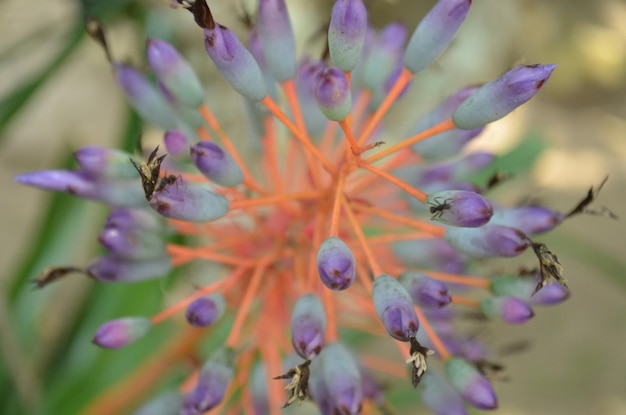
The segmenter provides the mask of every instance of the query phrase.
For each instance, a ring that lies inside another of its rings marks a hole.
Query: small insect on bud
[[[430,219],[452,226],[472,228],[479,227],[487,223],[490,219],[493,213],[493,209],[491,203],[482,196],[474,192],[457,190],[449,190],[430,194],[425,204],[429,206],[429,211],[432,215]]]
[[[337,0],[333,7],[328,33],[328,45],[332,63],[344,72],[352,71],[358,63],[365,40],[367,25],[367,10],[362,0]]]
[[[407,291],[415,304],[421,307],[430,309],[443,307],[447,305],[452,301],[446,285],[425,275],[414,272],[405,272],[399,276],[398,281]]]
[[[138,164],[131,158],[129,159],[141,177],[142,185],[145,195],[146,200],[150,201],[158,182],[160,173],[160,167],[164,159],[167,155],[165,154],[161,156],[157,157],[159,146],[157,146],[149,155],[147,163],[143,164]]]
[[[191,159],[194,164],[203,175],[218,184],[228,187],[233,187],[243,183],[243,175],[241,170],[229,154],[225,152],[218,146],[212,142],[202,141],[191,147]]]
[[[285,388],[285,390],[289,391],[291,394],[287,401],[283,406],[284,409],[296,401],[303,401],[309,398],[308,391],[310,372],[309,366],[311,362],[307,359],[304,363],[297,365],[289,370],[285,374],[272,378],[276,380],[283,379],[291,379],[291,381]]]
[[[489,224],[476,228],[471,228],[451,227],[447,228],[444,237],[445,241],[452,247],[462,252],[475,258],[506,257],[513,257],[519,255],[527,249],[532,243],[524,233],[517,229],[501,225],[493,224]]]
[[[518,325],[523,324],[530,320],[535,315],[531,307],[519,298],[511,297],[491,297],[480,302],[480,310],[485,316],[491,319],[499,319],[511,325]]]
[[[142,317],[128,317],[107,322],[98,329],[93,339],[93,343],[100,347],[108,349],[119,349],[141,338],[147,334],[152,325],[149,319]]]
[[[541,280],[537,285],[533,293],[534,296],[540,289],[550,283],[557,282],[565,288],[568,288],[565,280],[563,276],[563,268],[559,262],[557,256],[552,252],[548,248],[545,244],[539,243],[532,243],[533,250],[539,261]]]
[[[343,290],[351,286],[354,281],[356,274],[356,261],[354,255],[345,243],[340,238],[332,237],[325,240],[321,245],[317,254],[317,262],[318,272],[321,279],[325,286],[333,290]]]
[[[451,357],[445,364],[445,369],[447,377],[452,385],[468,403],[477,408],[483,410],[491,410],[497,408],[497,399],[492,387],[489,382],[472,364],[461,358],[457,357]]]
[[[411,364],[412,370],[412,383],[413,387],[417,387],[427,370],[427,357],[434,354],[434,351],[422,346],[415,338],[410,338],[410,356],[405,362]]]
[[[225,302],[223,297],[218,294],[213,294],[208,296],[197,299],[188,305],[185,315],[187,321],[191,326],[198,327],[206,327],[210,326],[220,319],[224,312],[225,308]]]
[[[326,316],[321,302],[318,297],[312,294],[308,294],[299,299],[294,307],[291,320],[292,343],[295,350],[302,358],[309,360],[313,360],[320,352],[324,343],[324,335],[326,328]]]
[[[316,77],[315,95],[319,108],[329,120],[338,121],[344,120],[351,110],[351,93],[348,81],[344,73],[336,67],[328,67],[317,72]]]
[[[388,275],[380,275],[374,282],[372,290],[373,300],[375,309],[378,316],[388,333],[395,339],[405,342],[409,341],[416,336],[419,326],[419,321],[415,312],[413,303],[409,294],[405,288],[395,279]]]

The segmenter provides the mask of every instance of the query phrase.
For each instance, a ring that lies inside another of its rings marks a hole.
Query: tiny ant
[[[449,203],[452,199],[445,199],[442,204],[440,201],[441,197],[435,197],[433,200],[436,204],[429,203],[430,206],[429,211],[432,215],[431,220],[440,220],[445,210],[448,210],[453,206]]]
[[[157,191],[162,191],[166,188],[165,187],[170,185],[176,182],[180,176],[171,175],[171,174],[164,177],[158,182]]]
[[[157,146],[149,156],[147,163],[139,165],[131,158],[130,160],[133,165],[140,175],[145,196],[147,201],[151,200],[154,191],[157,186],[158,180],[159,182],[160,168],[161,164],[166,155],[164,155],[157,157],[159,146]]]

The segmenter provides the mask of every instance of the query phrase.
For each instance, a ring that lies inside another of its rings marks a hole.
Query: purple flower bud
[[[197,386],[184,398],[183,408],[190,409],[195,409],[200,414],[216,407],[223,399],[227,389],[234,375],[234,352],[229,349],[221,349],[214,354],[203,366],[199,374]]]
[[[335,121],[339,121],[344,120],[351,110],[351,93],[348,81],[344,73],[336,67],[328,67],[316,73],[315,97],[318,105],[323,114],[329,119]]]
[[[421,307],[428,308],[439,308],[445,306],[451,302],[451,298],[446,285],[425,275],[414,272],[405,272],[399,276],[398,280],[410,295],[414,303]]]
[[[483,171],[495,161],[496,157],[494,154],[486,152],[476,152],[469,154],[452,164],[455,177],[460,179],[467,178],[469,175]]]
[[[320,70],[326,67],[325,63],[320,61],[312,62],[305,60],[299,65],[296,77],[296,86],[298,98],[302,113],[307,129],[311,136],[315,137],[322,134],[328,122],[326,116],[322,113],[317,104],[315,97],[315,89],[316,73]]]
[[[257,22],[258,32],[267,64],[273,76],[280,82],[284,82],[294,77],[296,70],[296,53],[295,40],[284,0],[260,0],[259,5]]]
[[[539,206],[520,206],[522,207],[510,208],[496,209],[492,218],[492,223],[513,227],[518,229],[530,236],[548,232],[561,223],[564,219],[563,214],[547,208]]]
[[[462,252],[475,258],[504,257],[511,257],[519,255],[527,249],[532,243],[525,234],[517,229],[505,226],[494,224],[488,224],[477,228],[461,228],[453,227],[447,228],[444,238],[447,243],[452,247]]]
[[[182,402],[182,397],[177,391],[169,391],[159,395],[140,407],[133,415],[172,415],[177,414]]]
[[[483,131],[484,127],[466,131],[457,129],[445,132],[417,143],[412,146],[413,151],[419,154],[427,160],[442,160],[457,155],[460,151],[469,141],[477,136]],[[409,136],[413,136],[434,126],[450,118],[458,106],[468,98],[479,87],[467,87],[459,91],[447,99],[424,118],[410,131]]]
[[[372,401],[374,405],[380,408],[384,406],[386,402],[385,392],[382,386],[374,379],[369,371],[361,365],[359,363],[359,370],[362,383],[363,394],[365,398]]]
[[[295,351],[302,357],[307,360],[313,360],[320,352],[324,344],[324,336],[326,328],[326,317],[324,309],[318,297],[312,294],[308,294],[300,298],[297,302],[293,310],[291,319],[292,343]]]
[[[172,270],[172,265],[169,257],[163,257],[146,260],[130,260],[107,256],[95,258],[86,269],[86,273],[96,280],[103,283],[126,283],[139,282],[156,278],[164,277]]]
[[[356,273],[356,263],[354,255],[344,242],[340,238],[332,237],[325,240],[321,245],[317,254],[317,262],[318,272],[322,281],[327,288],[334,290],[343,290],[349,287],[354,281]]]
[[[436,238],[420,239],[409,241],[404,241],[393,244],[392,248],[395,255],[402,263],[408,267],[418,267],[430,269],[435,269],[454,274],[462,273],[466,261],[463,254],[452,248],[443,240]]]
[[[149,203],[150,207],[163,216],[169,218],[192,222],[206,222],[218,219],[222,217],[228,213],[229,205],[227,199],[210,191],[206,186],[194,184],[189,184],[185,182],[180,178],[176,178],[174,182],[165,185],[155,191]]]
[[[374,306],[377,314],[379,318],[390,335],[395,339],[406,342],[416,336],[419,326],[419,321],[416,315],[411,297],[405,288],[395,279],[388,275],[381,275],[375,279],[372,290]]]
[[[255,102],[263,100],[267,94],[264,77],[255,59],[237,38],[234,33],[224,26],[214,24],[213,27],[205,29],[205,49],[219,71],[226,81],[239,93],[245,97]]]
[[[448,380],[467,402],[479,409],[485,410],[489,410],[497,408],[497,399],[492,387],[486,378],[484,378],[472,364],[461,358],[457,357],[453,357],[445,363],[445,369]]]
[[[185,134],[177,130],[172,130],[165,133],[163,139],[166,151],[170,156],[175,157],[183,157],[188,155],[189,153],[190,142],[189,141]]]
[[[487,317],[493,319],[500,319],[508,324],[517,325],[524,324],[534,316],[532,308],[523,301],[518,298],[512,297],[492,297],[481,301],[480,306],[481,312]]]
[[[150,329],[152,325],[149,319],[142,317],[128,317],[110,321],[99,327],[92,341],[97,346],[108,349],[118,349],[124,347],[146,335]]]
[[[137,181],[133,180],[115,180],[105,179],[93,180],[80,172],[61,170],[47,170],[28,173],[16,176],[14,179],[18,183],[43,189],[61,192],[88,199],[96,200],[113,206],[124,207],[138,207],[145,206],[145,197]]]
[[[165,41],[150,39],[147,43],[147,59],[150,66],[156,75],[160,83],[173,95],[177,102],[188,107],[196,108],[202,104],[204,100],[204,90],[193,69],[185,59],[181,57],[177,50],[171,45]]]
[[[481,127],[503,117],[533,97],[549,78],[556,65],[528,65],[514,68],[498,79],[484,85],[475,92],[457,108],[452,117],[457,128],[464,130],[469,130]]]
[[[129,228],[109,227],[105,227],[98,237],[98,241],[114,256],[119,258],[133,260],[145,260],[159,257],[165,255],[165,241],[159,235],[149,231]]]
[[[166,98],[161,94],[157,88],[153,85],[141,74],[132,67],[118,64],[114,65],[117,82],[125,93],[130,103],[143,119],[156,126],[164,130],[168,130],[176,128],[177,120],[175,115]]]
[[[555,305],[560,303],[564,301],[569,298],[570,294],[569,290],[561,284],[556,284],[552,283],[544,286],[532,296],[529,301],[532,305],[549,306]],[[537,278],[535,284],[539,282],[541,278]]]
[[[237,164],[228,153],[224,152],[218,145],[208,141],[202,141],[191,147],[191,160],[204,176],[221,185],[228,187],[233,187],[243,183],[243,175],[241,170]]]
[[[487,223],[490,219],[493,213],[493,209],[491,203],[482,196],[474,192],[450,190],[430,194],[426,201],[425,205],[429,207],[429,211],[432,215],[430,220],[435,220],[450,226],[466,227],[471,228],[479,227]]]
[[[490,285],[490,289],[493,294],[498,297],[514,297],[534,305],[542,305],[546,306],[559,304],[569,298],[570,293],[565,287],[560,284],[550,284],[543,287],[537,292],[533,294],[541,278],[539,274],[532,276],[523,276],[511,275],[498,277],[492,280]]]
[[[188,305],[185,315],[187,321],[191,326],[198,327],[206,327],[210,326],[220,319],[224,312],[225,308],[225,302],[222,296],[218,294],[215,294],[197,299]]]
[[[139,177],[136,170],[129,161],[130,155],[123,151],[94,146],[88,146],[80,149],[74,152],[74,156],[82,172],[95,179],[102,177],[114,179],[131,179]]]
[[[112,211],[107,218],[105,224],[105,228],[126,228],[158,232],[163,230],[163,224],[160,217],[148,210],[144,209],[119,208]]]
[[[342,345],[338,343],[331,343],[326,346],[318,357],[312,362],[310,370],[313,381],[310,385],[311,393],[319,406],[321,398],[326,396],[330,407],[340,414],[351,415],[360,413],[363,403],[363,390],[358,365],[349,351]]]
[[[332,63],[344,72],[348,72],[353,70],[358,62],[365,40],[367,25],[367,11],[362,0],[337,0],[333,7],[328,33],[328,44]]]
[[[421,382],[420,389],[422,400],[425,406],[429,409],[436,415],[468,415],[464,405],[464,401],[460,394],[442,377],[434,371],[427,371]]]
[[[469,12],[471,0],[439,0],[419,24],[413,33],[407,47],[404,59],[404,66],[413,73],[417,73],[426,67],[431,63],[446,49]]]
[[[403,52],[403,47],[406,40],[407,34],[406,28],[400,23],[391,23],[384,28],[377,37],[372,36],[372,40],[367,48],[367,52],[355,72],[358,72],[358,78],[365,88],[371,91],[376,91],[384,88],[384,84],[387,83],[395,72],[399,75],[398,71]]]

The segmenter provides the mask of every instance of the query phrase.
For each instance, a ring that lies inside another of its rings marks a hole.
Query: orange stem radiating
[[[264,206],[279,204],[286,201],[316,199],[324,194],[321,192],[309,191],[311,192],[304,192],[283,194],[279,194],[275,196],[270,196],[259,198],[229,202],[229,211],[246,208]]]
[[[354,137],[350,128],[349,123],[346,119],[338,122],[348,142],[348,144],[353,154],[358,155],[361,153],[360,147]]]
[[[371,134],[403,90],[413,77],[413,74],[404,67],[403,70],[388,94],[383,101],[365,127],[358,142],[365,143]]]
[[[199,368],[196,368],[187,376],[183,382],[179,385],[178,390],[181,394],[185,394],[190,392],[193,388],[194,389],[197,383],[200,370]]]
[[[336,314],[336,308],[334,300],[332,291],[324,286],[322,289],[322,299],[327,319],[327,324],[325,336],[328,342],[333,342],[337,341],[338,337]]]
[[[376,216],[396,223],[413,227],[434,236],[442,238],[445,233],[445,228],[420,220],[412,219],[397,215],[381,209],[363,205],[354,204],[354,210]]]
[[[451,356],[451,354],[439,336],[435,331],[431,325],[429,321],[425,315],[419,307],[415,306],[415,311],[420,323],[421,328],[423,329],[433,345],[441,360],[445,363]]]
[[[342,204],[347,215],[348,219],[359,242],[362,247],[368,263],[374,275],[382,275],[382,269],[368,244],[364,234],[349,204],[344,197],[342,199]]]
[[[407,368],[406,364],[401,364],[397,362],[388,360],[371,354],[363,353],[359,355],[361,363],[369,369],[403,379],[407,377]]]
[[[489,289],[491,282],[485,278],[451,274],[444,273],[427,270],[420,270],[419,272],[429,276],[430,278],[438,280],[445,282],[453,283],[461,285],[470,286],[483,289]]]
[[[480,302],[475,300],[464,297],[458,296],[453,296],[455,295],[451,296],[452,303],[469,307],[475,309],[480,309]]]
[[[338,181],[336,185],[335,195],[331,217],[331,223],[329,237],[337,237],[338,235],[340,212],[341,214],[341,201],[343,198],[343,191],[347,173],[347,169],[342,169],[339,175]]]
[[[354,106],[352,113],[352,127],[358,130],[361,125],[362,119],[371,101],[372,96],[371,91],[363,90],[359,95]],[[359,145],[363,145],[364,141],[359,140],[358,143]],[[361,139],[364,137],[360,137]]]
[[[306,291],[313,291],[319,279],[315,277],[319,275],[317,271],[317,253],[321,244],[324,230],[324,214],[321,210],[317,210],[314,220],[314,225],[312,241],[312,245],[310,249]]]
[[[238,257],[221,254],[212,251],[205,248],[192,248],[171,244],[167,244],[167,254],[178,259],[185,258],[191,260],[202,259],[214,262],[217,262],[232,265],[241,265],[252,266],[255,264],[255,260],[248,260]]]
[[[456,128],[451,119],[449,119],[437,125],[436,125],[431,128],[420,133],[382,151],[373,156],[369,157],[366,161],[368,163],[373,163],[387,156],[409,147],[419,142],[436,135]]]
[[[422,232],[413,232],[409,233],[394,233],[378,235],[369,237],[368,240],[370,246],[375,245],[388,245],[396,242],[403,241],[409,241],[421,239],[431,239],[433,238],[431,234]]]
[[[266,163],[272,183],[276,192],[280,194],[284,191],[284,183],[278,169],[278,164],[276,135],[274,119],[268,116],[264,120],[264,127],[265,133],[262,141],[263,141],[264,152]]]
[[[379,176],[385,180],[393,184],[413,197],[419,201],[420,203],[425,204],[429,194],[424,193],[392,175],[373,166],[369,164],[365,163],[361,163],[360,167],[369,171]]]

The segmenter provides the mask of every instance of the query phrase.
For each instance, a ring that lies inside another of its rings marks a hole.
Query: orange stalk
[[[489,289],[491,283],[488,279],[479,277],[474,277],[463,275],[457,275],[438,272],[427,270],[422,270],[418,271],[429,276],[430,278],[445,282],[447,282],[484,289]]]
[[[386,172],[379,169],[369,164],[365,163],[362,163],[358,166],[375,174],[391,183],[395,185],[402,190],[419,201],[420,203],[425,204],[428,197],[426,193],[422,192],[399,179]]]
[[[265,133],[263,139],[264,154],[267,167],[271,179],[271,183],[275,186],[274,190],[278,193],[282,193],[284,190],[284,183],[278,169],[277,149],[276,134],[274,120],[269,116],[264,119],[264,127]]]
[[[343,198],[343,191],[347,173],[345,168],[340,172],[336,188],[335,195],[331,217],[331,223],[329,237],[337,237],[338,235],[339,221],[341,209],[341,201]]]
[[[458,296],[451,296],[452,303],[456,304],[461,305],[475,309],[480,309],[480,302],[479,302],[475,300],[464,297]]]
[[[419,307],[415,306],[415,311],[420,323],[421,328],[423,328],[441,359],[445,363],[451,356],[451,354],[441,339],[435,331],[427,318],[424,314]]]
[[[407,377],[407,368],[406,364],[401,364],[397,362],[388,360],[375,355],[363,353],[359,355],[361,361],[367,368],[378,372],[387,374],[396,377],[404,379]]]
[[[323,293],[322,299],[325,311],[327,317],[326,338],[329,342],[334,342],[338,340],[337,323],[336,318],[337,316],[335,304],[332,291],[326,287],[322,287]]]
[[[349,123],[346,119],[338,122],[348,142],[350,148],[353,154],[358,156],[362,152],[359,145],[354,137],[350,128]]]
[[[372,96],[371,91],[363,90],[359,95],[354,106],[352,113],[352,124],[354,128],[358,130],[361,124],[362,119],[371,101]],[[365,143],[359,140],[357,144],[362,145]]]
[[[360,212],[372,215],[400,224],[412,227],[419,230],[429,233],[430,235],[442,238],[445,233],[445,228],[440,226],[434,225],[424,221],[412,219],[397,215],[384,210],[368,206],[355,204],[354,209]]]
[[[168,244],[166,250],[168,255],[180,258],[188,257],[191,260],[198,259],[202,259],[214,262],[218,262],[231,265],[241,265],[252,266],[256,262],[253,260],[248,260],[238,257],[221,254],[212,251],[205,248],[191,248],[172,244]]]
[[[273,205],[288,201],[300,200],[317,199],[324,193],[316,191],[310,191],[308,192],[304,192],[285,194],[281,194],[274,196],[270,196],[259,198],[237,201],[230,202],[229,207],[230,211],[247,208]]]
[[[342,204],[347,215],[348,219],[359,242],[363,250],[368,263],[373,273],[377,276],[382,274],[382,269],[378,263],[369,245],[368,244],[364,234],[349,204],[344,197],[342,200]]]

